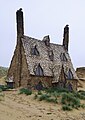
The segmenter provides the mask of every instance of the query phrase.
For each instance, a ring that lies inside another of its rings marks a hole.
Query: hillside
[[[81,67],[76,69],[77,76],[81,79],[83,79],[81,78],[85,79],[85,67]]]
[[[79,90],[85,90],[85,67],[80,67],[76,69],[76,73],[79,79],[78,91]]]
[[[7,75],[8,68],[4,67],[1,67],[0,65],[0,78],[1,78]]]

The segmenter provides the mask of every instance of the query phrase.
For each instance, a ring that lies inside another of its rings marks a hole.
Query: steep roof
[[[54,77],[54,81],[58,81],[59,77],[62,67],[62,65],[63,65],[65,73],[67,74],[70,68],[72,72],[74,78],[76,79],[77,77],[74,70],[73,65],[72,65],[70,57],[68,53],[64,48],[63,45],[53,44],[55,43],[50,43],[50,45],[48,46],[45,45],[45,42],[40,40],[25,36],[21,39],[22,41],[22,42],[25,53],[28,66],[28,70],[29,70],[31,75],[35,75],[34,70],[37,65],[40,64],[41,68],[42,67],[44,74],[44,76],[50,76]],[[39,53],[39,55],[33,55],[32,56],[31,51],[34,46],[36,46],[37,49]],[[60,54],[64,54],[67,60],[66,61],[62,61],[60,56],[62,55]],[[50,51],[53,52],[53,59],[52,61],[49,57],[49,53]]]

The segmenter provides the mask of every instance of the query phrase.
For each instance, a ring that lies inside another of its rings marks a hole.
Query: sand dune
[[[1,102],[0,100],[0,120],[85,120],[85,111],[84,109],[74,110],[69,112],[65,112],[61,110],[61,105],[59,105],[51,103],[46,103],[48,102],[34,100],[33,97],[34,95],[32,94],[31,96],[21,95],[18,94],[18,91],[14,90],[16,91],[7,91],[3,92],[4,96],[2,100]]]
[[[61,109],[61,105],[50,103],[49,103],[42,101],[38,101],[34,99],[34,94],[30,95],[32,96],[21,95],[17,93],[19,93],[18,90],[12,90],[14,91],[9,91],[1,92],[2,96],[0,96],[0,120],[85,120],[85,110],[83,109],[75,110],[75,109],[72,111],[67,112],[69,111],[66,111],[66,112]],[[3,77],[1,80],[0,78],[0,84],[5,84],[4,79]],[[81,86],[82,84],[85,89],[85,81],[81,81]]]

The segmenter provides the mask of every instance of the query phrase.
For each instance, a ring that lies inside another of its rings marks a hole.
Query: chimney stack
[[[64,49],[67,51],[68,51],[69,37],[69,25],[66,25],[64,28],[64,29],[63,42]]]
[[[23,14],[22,9],[21,7],[18,11],[17,9],[16,16],[17,28],[17,37],[22,37],[24,34],[24,25]]]

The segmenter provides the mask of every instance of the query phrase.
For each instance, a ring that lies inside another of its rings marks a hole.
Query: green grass
[[[71,107],[67,105],[63,105],[62,108],[64,111],[71,111],[73,109]]]
[[[53,103],[58,103],[57,100],[57,98],[53,98],[49,97],[45,100],[48,102]]]
[[[50,97],[48,94],[43,94],[39,97],[39,101],[46,100]]]
[[[75,92],[74,95],[75,97],[80,99],[85,100],[85,93],[84,92],[80,93],[79,92]]]
[[[35,95],[35,98],[38,98],[40,102],[41,101],[44,100],[44,101],[52,103],[57,103],[57,98],[53,97],[50,96],[52,95],[46,94],[41,94],[43,95],[38,96],[40,95]]]
[[[52,93],[57,92],[55,93],[60,93],[64,92],[69,93],[69,91],[65,88],[59,89],[61,88],[51,87],[53,88],[49,88],[45,90],[47,94],[48,93]]]
[[[8,85],[0,85],[0,92],[5,91],[9,89],[7,86]]]
[[[79,106],[80,108],[80,99],[76,97],[75,97],[73,93],[68,93],[70,94],[66,93],[63,93],[65,94],[62,94],[61,102],[62,104],[71,106],[72,108],[76,108],[76,110]]]
[[[26,88],[22,88],[19,90],[19,94],[23,94],[30,95],[32,94],[32,91]]]
[[[85,108],[85,104],[81,104],[81,106],[84,110]]]

